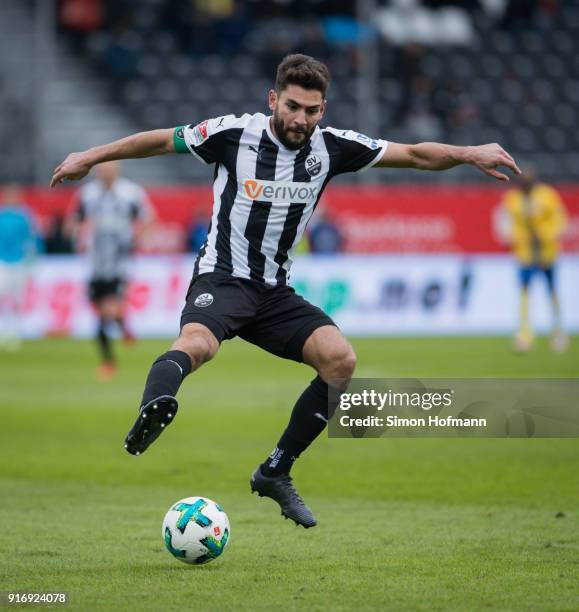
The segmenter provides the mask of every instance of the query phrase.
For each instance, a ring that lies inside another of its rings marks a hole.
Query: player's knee
[[[356,364],[356,355],[352,347],[347,342],[342,345],[334,348],[326,353],[325,358],[319,370],[319,374],[327,381],[334,379],[345,379],[349,380],[353,375]]]
[[[214,357],[218,349],[218,343],[213,335],[209,332],[199,332],[197,333],[191,334],[189,342],[191,349],[192,360],[194,357],[201,363],[208,361]]]
[[[356,365],[356,355],[352,347],[349,344],[344,350],[337,363],[337,368],[339,372],[339,376],[336,377],[341,378],[349,379],[353,376]]]
[[[217,352],[219,347],[219,343],[211,331],[204,326],[196,324],[189,324],[184,326],[178,339],[174,344],[173,348],[187,353],[191,359],[193,370],[214,357]]]

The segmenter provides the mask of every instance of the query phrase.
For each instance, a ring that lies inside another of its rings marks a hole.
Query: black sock
[[[114,359],[112,351],[112,347],[110,338],[107,333],[107,322],[103,319],[99,319],[99,325],[96,338],[101,356],[102,361],[105,363],[114,363]]]
[[[262,473],[266,476],[275,476],[289,472],[294,462],[299,456],[325,428],[328,420],[328,384],[321,378],[317,376],[304,391],[295,404],[287,427],[276,446],[268,458],[261,466]]]
[[[189,355],[183,351],[175,350],[171,350],[162,355],[154,362],[148,375],[141,405],[143,405],[162,395],[166,395],[175,396],[183,380],[191,371],[191,361]]]

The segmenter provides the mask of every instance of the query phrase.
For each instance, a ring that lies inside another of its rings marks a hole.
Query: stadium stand
[[[108,128],[91,134],[95,142],[106,140],[110,134],[193,122],[218,114],[266,111],[265,93],[271,85],[276,64],[286,52],[301,51],[318,56],[328,62],[334,79],[329,96],[327,124],[352,126],[352,118],[358,116],[356,90],[352,83],[360,57],[360,44],[376,40],[379,70],[377,86],[378,135],[397,141],[441,140],[457,144],[498,141],[515,155],[540,167],[546,181],[579,180],[579,36],[579,9],[575,2],[499,1],[468,2],[435,0],[378,2],[370,26],[359,23],[354,12],[355,3],[318,0],[222,2],[136,0],[67,0],[61,2],[59,39],[67,38],[68,58],[83,69],[86,80],[105,102],[95,114],[110,116]],[[170,165],[139,166],[137,179],[161,182],[207,180],[206,169],[181,158]],[[100,12],[94,28],[80,32],[63,19],[63,4],[98,5]],[[443,176],[428,173],[413,175],[412,181],[436,182],[485,180],[464,167]],[[385,181],[407,180],[406,172],[393,170],[380,176]],[[14,103],[2,94],[2,111]],[[9,2],[30,9],[34,3]],[[77,111],[72,129],[78,130]],[[9,95],[18,96],[16,88]]]

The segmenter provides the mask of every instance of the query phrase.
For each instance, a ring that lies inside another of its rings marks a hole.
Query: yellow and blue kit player
[[[520,324],[515,340],[515,349],[519,351],[527,351],[533,346],[534,336],[529,321],[529,286],[532,278],[538,274],[543,274],[547,282],[553,315],[553,330],[551,344],[553,350],[560,352],[566,350],[569,340],[562,327],[559,302],[557,296],[555,265],[561,249],[561,238],[567,224],[567,217],[564,204],[558,192],[552,187],[538,181],[534,170],[526,170],[519,179],[519,185],[505,193],[499,210],[498,225],[499,234],[511,248],[514,256],[519,261],[520,297]]]

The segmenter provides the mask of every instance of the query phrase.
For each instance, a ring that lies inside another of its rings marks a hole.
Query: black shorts
[[[205,273],[193,279],[190,284],[181,318],[181,328],[187,323],[200,323],[209,328],[220,343],[224,340],[237,336],[262,348],[272,354],[299,362],[303,362],[302,351],[305,342],[314,330],[325,325],[335,325],[331,318],[320,309],[308,302],[287,285],[273,286],[252,280],[243,279],[220,273]]]
[[[91,302],[97,303],[105,298],[113,296],[114,297],[122,297],[125,289],[125,280],[117,277],[112,279],[91,279],[88,286],[88,295]]]

